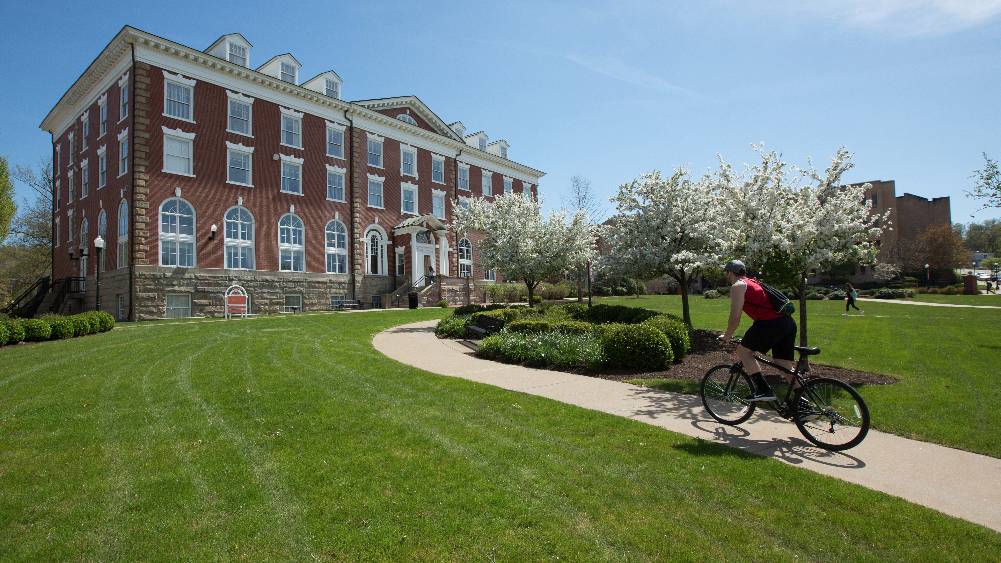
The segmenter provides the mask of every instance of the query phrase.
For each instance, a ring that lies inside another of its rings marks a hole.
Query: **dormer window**
[[[228,60],[232,63],[247,67],[247,49],[242,45],[234,43],[229,43],[227,52]]]
[[[280,67],[280,79],[284,81],[289,82],[294,84],[297,83],[297,70],[293,64],[289,62],[281,62]]]
[[[500,156],[503,158],[507,158],[508,154],[508,150],[506,146],[502,145],[498,148],[500,148]]]
[[[416,126],[418,125],[416,121],[413,117],[408,114],[400,114],[395,117],[400,121]]]
[[[325,81],[325,94],[329,97],[335,98],[339,98],[339,86],[336,80],[330,78],[326,78]]]
[[[486,150],[487,143],[486,138],[481,136],[478,140],[478,148],[481,150]]]

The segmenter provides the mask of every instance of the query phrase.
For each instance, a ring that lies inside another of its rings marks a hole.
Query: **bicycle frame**
[[[788,417],[789,415],[786,409],[796,389],[805,385],[804,375],[809,370],[800,370],[802,361],[797,362],[796,368],[791,370],[755,352],[754,357],[758,362],[772,367],[784,373],[793,377],[794,383],[788,385],[785,395],[780,401],[769,401],[768,404],[783,417]],[[742,362],[738,361],[733,365],[739,368],[741,374],[747,375]],[[732,380],[728,387],[732,388]]]

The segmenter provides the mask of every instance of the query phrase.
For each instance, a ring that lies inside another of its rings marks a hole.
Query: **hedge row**
[[[111,314],[103,312],[88,312],[70,316],[49,315],[38,319],[0,319],[0,345],[10,345],[19,343],[23,341],[36,342],[68,338],[109,331],[114,327],[115,321]]]

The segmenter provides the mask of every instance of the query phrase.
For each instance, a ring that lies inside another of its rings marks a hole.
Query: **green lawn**
[[[996,306],[1001,307],[1001,295],[948,295],[926,294],[918,294],[912,299],[916,301],[938,303],[945,303],[963,305],[977,305]]]
[[[860,389],[870,408],[874,427],[901,435],[944,444],[1001,458],[1001,433],[995,431],[1001,424],[1001,386],[998,363],[1001,346],[1001,310],[931,307],[868,301],[859,303],[866,315],[843,317],[844,301],[808,301],[810,344],[821,347],[820,362],[893,375],[901,380],[891,386],[868,386]],[[696,296],[690,300],[694,326],[725,330],[729,307],[729,299],[708,300]],[[605,299],[604,302],[646,307],[680,314],[680,296],[643,296]],[[692,387],[670,383],[661,388],[683,391]],[[741,334],[751,323],[745,316],[737,333]]]
[[[0,560],[222,559],[463,560],[643,560],[662,559],[855,560],[987,560],[1001,553],[1000,534],[876,492],[629,420],[453,378],[435,376],[389,360],[371,348],[372,335],[388,326],[443,315],[440,309],[367,314],[297,315],[225,322],[139,325],[85,338],[0,349]]]

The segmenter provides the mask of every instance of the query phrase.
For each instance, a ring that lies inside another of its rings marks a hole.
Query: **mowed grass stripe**
[[[35,434],[62,430],[63,419],[48,414],[7,428],[15,453],[1,452],[6,470],[0,468],[0,555],[11,559],[218,558],[275,559],[298,555],[326,559],[646,560],[672,558],[950,560],[986,558],[1001,551],[998,534],[882,494],[635,422],[534,397],[423,372],[387,359],[371,349],[371,336],[388,326],[441,315],[438,310],[367,315],[293,316],[244,322],[191,324],[131,331],[132,351],[104,358],[122,370],[116,378],[66,377],[67,388],[51,399],[69,418],[87,410],[66,395],[105,392],[102,415],[76,418],[81,428],[70,442],[33,441]],[[27,496],[13,494],[19,479],[61,459],[90,469],[86,472],[39,480]],[[80,458],[91,448],[121,460],[116,467],[103,457]],[[272,499],[286,499],[287,521],[277,517]],[[0,409],[21,397],[0,396]],[[48,354],[59,354],[62,343],[51,343]],[[115,449],[101,450],[110,434]],[[97,338],[120,339],[119,330]]]

